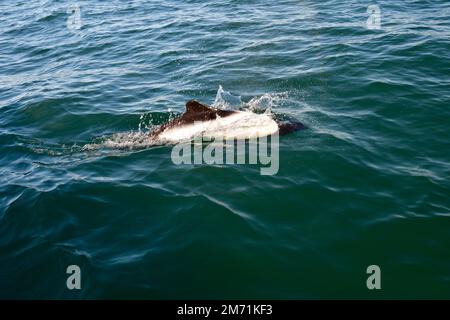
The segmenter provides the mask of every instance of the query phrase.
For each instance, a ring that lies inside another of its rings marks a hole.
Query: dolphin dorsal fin
[[[186,113],[199,113],[210,112],[214,112],[214,110],[208,106],[205,105],[195,100],[191,100],[186,103]]]

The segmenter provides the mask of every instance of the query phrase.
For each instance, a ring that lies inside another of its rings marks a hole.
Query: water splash
[[[241,98],[240,96],[236,96],[227,91],[226,92],[220,84],[214,101],[212,105],[212,106],[216,108],[225,109],[229,110],[239,108],[242,104]]]
[[[261,96],[252,98],[246,105],[248,109],[254,112],[264,112],[268,114],[272,114],[272,109],[280,106],[288,97],[288,92],[282,93],[266,93]]]
[[[150,132],[154,130],[164,123],[165,123],[172,120],[176,118],[177,114],[173,112],[171,108],[168,108],[166,113],[160,113],[152,112],[144,113],[140,116],[138,126],[138,131],[141,132]]]
[[[167,112],[152,112],[144,113],[140,116],[137,128],[137,131],[133,131],[121,132],[106,136],[95,138],[93,142],[83,146],[82,151],[91,151],[104,148],[113,149],[125,149],[134,150],[143,149],[162,144],[165,142],[159,141],[155,138],[150,136],[150,132],[158,128],[162,125],[172,120],[177,117],[177,113],[173,112],[171,108],[167,108]]]

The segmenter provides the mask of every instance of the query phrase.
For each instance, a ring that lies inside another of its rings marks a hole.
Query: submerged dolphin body
[[[210,107],[195,100],[191,100],[186,103],[186,111],[179,117],[162,126],[150,133],[150,136],[164,142],[173,143],[189,140],[196,136],[201,135],[208,137],[220,137],[224,139],[247,139],[267,136],[277,133],[281,135],[296,131],[305,128],[303,124],[297,121],[291,122],[279,122],[275,120],[268,114],[257,114],[250,111],[242,111],[222,110]]]

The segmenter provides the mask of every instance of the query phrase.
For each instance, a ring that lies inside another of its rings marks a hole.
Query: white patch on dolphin
[[[215,120],[199,121],[195,121],[194,123],[170,127],[161,132],[158,136],[159,139],[171,143],[175,143],[192,139],[200,135],[213,138],[220,137],[224,139],[249,139],[267,136],[278,132],[278,125],[269,114],[256,114],[250,111],[237,111],[231,115],[223,117],[218,116]]]

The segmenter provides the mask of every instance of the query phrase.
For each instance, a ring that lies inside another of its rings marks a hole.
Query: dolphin
[[[249,139],[263,137],[277,133],[282,135],[306,128],[303,124],[297,121],[282,122],[274,119],[271,115],[265,113],[259,114],[249,111],[225,110],[217,109],[201,103],[196,100],[191,100],[186,103],[186,110],[181,116],[174,119],[156,129],[150,133],[150,137],[164,142],[173,143],[190,140],[196,136],[200,135],[210,137],[220,137],[224,139]]]

